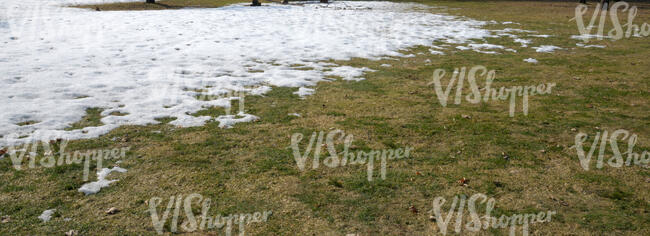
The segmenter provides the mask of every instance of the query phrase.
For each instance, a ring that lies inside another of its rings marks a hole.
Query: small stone
[[[116,213],[119,212],[119,209],[118,209],[114,207],[111,208],[106,211],[107,214],[111,215]]]
[[[542,153],[546,153],[546,150],[543,149],[539,151]]]
[[[436,222],[436,218],[432,215],[430,217],[429,215],[429,220],[433,222]]]
[[[6,223],[10,222],[11,219],[10,216],[2,216],[1,224],[2,222],[3,224]]]
[[[75,230],[71,230],[67,232],[64,234],[67,236],[74,236],[78,235],[78,232]]]
[[[573,132],[576,132],[578,130],[575,128],[571,128],[572,133]]]
[[[471,119],[471,116],[464,114],[463,113],[462,118],[467,119]]]

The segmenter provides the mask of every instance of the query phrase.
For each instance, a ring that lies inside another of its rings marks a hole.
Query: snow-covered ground
[[[189,115],[210,106],[230,106],[228,97],[203,102],[194,98],[200,94],[221,95],[234,90],[259,95],[269,91],[272,86],[300,87],[303,93],[330,74],[350,80],[361,80],[368,68],[343,67],[323,61],[330,59],[344,60],[354,57],[377,59],[388,56],[405,56],[398,51],[417,45],[431,46],[435,43],[468,45],[474,41],[497,36],[492,32],[481,28],[485,22],[425,12],[428,6],[385,2],[335,2],[331,4],[279,5],[269,4],[263,7],[236,5],[215,9],[189,9],[166,11],[97,12],[89,10],[61,7],[67,4],[106,2],[99,0],[70,1],[24,0],[2,0],[0,4],[0,119],[0,146],[42,137],[76,139],[96,137],[122,125],[141,125],[158,123],[155,118],[176,117],[172,124],[180,126],[197,126],[209,121],[232,123],[236,116],[212,117]],[[103,107],[103,126],[70,131],[62,130],[83,117],[87,108]],[[114,111],[127,115],[117,116]],[[497,44],[489,48],[501,48]],[[28,121],[37,123],[24,125]]]

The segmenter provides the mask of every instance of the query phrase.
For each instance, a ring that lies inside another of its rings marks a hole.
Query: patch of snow
[[[347,80],[358,81],[363,80],[365,79],[359,76],[361,76],[366,72],[374,72],[376,71],[365,67],[361,68],[357,68],[348,66],[341,66],[337,67],[329,68],[332,70],[324,73],[325,75],[334,76],[339,76],[343,78],[343,80]]]
[[[127,170],[119,167],[113,167],[112,169],[104,168],[100,171],[97,173],[98,177],[98,180],[94,182],[87,183],[81,186],[81,188],[77,191],[82,192],[86,195],[94,194],[98,193],[101,189],[107,187],[112,183],[118,181],[116,180],[106,180],[106,178],[110,173],[114,172],[118,172],[122,173],[127,172]]]
[[[259,119],[259,117],[253,115],[242,113],[241,112],[236,115],[222,115],[214,119],[219,122],[219,127],[222,128],[232,128],[235,124],[240,123],[244,123],[251,122],[255,121]],[[241,116],[238,119],[237,116]]]
[[[513,42],[521,43],[521,46],[524,47],[528,47],[528,44],[532,43],[532,40],[517,38],[513,40],[515,41]]]
[[[270,3],[261,8],[247,7],[245,3],[213,9],[183,9],[171,11],[100,11],[62,7],[71,4],[115,2],[124,0],[14,0],[0,2],[3,18],[0,33],[7,43],[0,44],[0,84],[0,102],[4,108],[0,116],[0,145],[27,143],[35,137],[45,136],[69,139],[95,138],[123,125],[142,125],[157,124],[160,117],[174,117],[172,124],[183,127],[203,125],[213,117],[188,115],[210,107],[228,107],[228,99],[198,100],[196,91],[203,91],[207,94],[221,94],[227,91],[241,91],[254,95],[264,95],[274,86],[303,88],[315,85],[331,75],[340,76],[347,80],[362,80],[361,76],[370,69],[336,65],[324,61],[357,58],[375,59],[404,56],[400,51],[416,46],[428,46],[434,43],[463,44],[493,36],[493,31],[482,29],[488,22],[447,15],[429,13],[425,5],[387,2],[335,2],[328,4],[283,5]],[[86,109],[95,107],[102,108],[102,125],[75,130],[64,130],[86,115]],[[247,119],[217,118],[227,123],[252,119],[250,115]],[[23,121],[37,121],[35,124],[20,126]],[[115,117],[114,112],[129,114]],[[506,29],[507,31],[528,32],[523,30]],[[302,69],[290,66],[300,64]]]
[[[42,220],[43,222],[47,222],[50,221],[51,218],[55,211],[55,209],[48,209],[50,210],[45,210],[38,218]]]
[[[295,94],[299,96],[304,99],[307,96],[312,95],[315,91],[315,90],[310,88],[300,87],[297,91],[292,94]]]
[[[499,54],[498,52],[492,51],[485,51],[477,49],[474,49],[473,51],[485,54]]]
[[[289,113],[288,115],[290,116],[301,117],[301,115],[297,113]]]
[[[507,33],[512,32],[529,33],[536,33],[536,31],[527,30],[519,29],[507,28],[505,29],[499,30],[495,30],[495,32]]]
[[[431,49],[429,49],[429,52],[434,55],[445,55],[445,54],[444,52]]]
[[[595,38],[600,38],[598,39],[607,38],[611,38],[611,37],[603,35],[584,34],[583,34],[581,35],[573,35],[570,37],[571,39],[584,40]]]
[[[463,50],[468,50],[471,48],[464,46],[457,46],[456,49]]]
[[[536,49],[536,52],[547,53],[551,53],[555,51],[555,50],[559,50],[563,48],[561,48],[556,46],[548,45],[543,45],[539,47],[533,47],[533,49]]]
[[[576,43],[576,47],[577,46],[585,48],[606,48],[606,46],[604,45],[587,45],[580,43]]]
[[[528,58],[523,60],[524,62],[533,63],[535,64],[538,63],[538,60],[537,60],[533,58]]]
[[[550,35],[528,35],[531,37],[546,38],[548,38],[552,36]]]
[[[507,51],[515,53],[517,52],[517,50],[508,48],[509,49],[505,49],[505,51]]]
[[[505,47],[503,46],[491,44],[483,43],[485,44],[469,44],[470,47],[476,49],[504,49]]]
[[[392,65],[390,64],[382,64],[381,67],[392,67]]]

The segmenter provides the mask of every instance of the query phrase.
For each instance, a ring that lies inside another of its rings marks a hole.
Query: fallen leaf
[[[467,179],[465,177],[461,178],[458,182],[459,182],[461,186],[467,186],[469,181],[469,179]]]
[[[416,175],[421,176],[422,175],[421,172],[417,171],[416,170]]]
[[[417,214],[418,212],[418,210],[414,207],[416,206],[410,206],[409,209],[412,213]]]

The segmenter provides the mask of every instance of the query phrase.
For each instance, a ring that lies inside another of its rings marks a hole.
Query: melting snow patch
[[[260,118],[259,117],[252,115],[239,112],[238,115],[223,115],[216,118],[215,120],[219,122],[219,127],[222,128],[232,128],[235,124],[240,123],[252,122],[257,120]],[[237,116],[241,116],[238,119]]]
[[[315,90],[310,88],[300,87],[297,91],[292,94],[295,94],[299,96],[304,99],[307,96],[312,95],[315,91]]]
[[[536,31],[527,30],[519,29],[508,28],[501,30],[497,30],[494,32],[498,32],[507,33],[512,32],[529,33],[536,33]]]
[[[505,47],[498,45],[483,43],[485,44],[469,44],[470,47],[476,49],[504,49]]]
[[[531,37],[546,38],[548,38],[552,36],[550,35],[528,35]]]
[[[536,49],[536,52],[547,53],[551,53],[555,51],[556,50],[563,49],[561,48],[556,46],[548,45],[543,45],[539,47],[533,47],[533,49]]]
[[[99,192],[102,188],[108,187],[111,183],[118,181],[116,180],[106,180],[106,177],[112,172],[118,172],[122,173],[127,172],[127,170],[119,167],[113,167],[112,169],[104,168],[99,172],[97,173],[98,177],[98,180],[94,182],[87,183],[81,186],[81,188],[77,191],[85,193],[85,195],[95,194]]]
[[[289,113],[288,115],[290,116],[301,117],[301,115],[297,113]]]
[[[529,44],[533,41],[526,39],[517,38],[513,40],[515,41],[513,42],[521,43],[522,46],[520,47],[528,47],[528,43]]]
[[[529,58],[522,60],[529,63],[536,63],[534,64],[538,63],[538,60],[537,60],[533,58]]]
[[[114,11],[97,13],[89,10],[64,7],[60,5],[105,2],[101,0],[23,0],[19,1],[0,1],[0,9],[6,9],[0,28],[0,35],[16,39],[0,45],[0,69],[3,75],[0,79],[0,104],[5,104],[0,115],[0,135],[6,137],[0,140],[0,145],[24,143],[39,135],[73,139],[95,138],[123,125],[145,125],[158,123],[157,117],[177,117],[173,124],[184,127],[202,125],[212,118],[207,116],[197,117],[188,115],[213,106],[226,107],[226,100],[198,100],[195,93],[216,94],[225,91],[241,91],[261,96],[274,86],[304,88],[325,80],[325,76],[339,76],[346,80],[361,80],[368,68],[357,68],[321,62],[357,58],[375,59],[404,56],[400,51],[417,46],[429,46],[435,43],[462,45],[473,41],[495,36],[492,30],[483,29],[487,22],[447,15],[429,13],[425,5],[387,2],[335,2],[328,4],[306,4],[301,6],[269,4],[260,9],[237,4],[215,9],[183,9],[172,11]],[[102,108],[102,126],[66,131],[69,126],[86,116],[86,109],[95,107]],[[249,22],[263,22],[274,27],[260,27]],[[28,120],[40,121],[30,125],[17,125]],[[530,32],[525,30],[505,29],[509,32]],[[118,117],[114,113],[129,114]]]
[[[445,55],[445,54],[444,52],[431,49],[429,49],[429,52],[434,55]]]
[[[580,43],[575,44],[580,47],[587,48],[606,48],[606,46],[604,45],[587,45]]]
[[[347,80],[358,81],[364,80],[365,79],[359,76],[361,76],[366,72],[372,72],[376,71],[365,67],[361,68],[357,68],[348,66],[340,66],[338,67],[331,68],[330,67],[331,71],[325,72],[325,75],[335,76],[339,76],[343,78],[343,80]]]
[[[44,222],[48,222],[51,218],[53,214],[55,211],[55,209],[48,209],[50,210],[46,210],[37,218],[41,219]]]
[[[393,65],[387,64],[382,64],[381,67],[390,67]]]
[[[603,35],[597,35],[587,34],[583,34],[581,35],[574,35],[570,37],[571,39],[584,40],[595,38],[601,39],[604,38],[611,38],[611,37]]]

